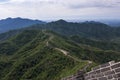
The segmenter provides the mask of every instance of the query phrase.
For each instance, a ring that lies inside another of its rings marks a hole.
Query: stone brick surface
[[[92,70],[90,72],[84,73],[84,71],[79,71],[75,74],[62,79],[60,80],[120,80],[120,62],[111,61],[111,62],[106,63],[98,66],[94,68],[92,68]]]
[[[118,68],[120,67],[120,62],[118,63],[117,63],[110,67],[113,69]]]
[[[85,79],[86,80],[120,80],[120,62],[115,63],[115,61],[111,61],[111,62],[106,63],[98,66],[94,68],[89,72],[84,75]],[[87,75],[86,76],[86,74],[87,74]],[[91,75],[92,75],[92,76],[91,77]]]

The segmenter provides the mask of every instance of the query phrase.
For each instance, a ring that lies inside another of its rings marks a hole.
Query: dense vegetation
[[[93,39],[104,40],[108,40],[110,41],[119,37],[120,37],[120,31],[119,27],[115,28],[117,27],[111,27],[108,25],[102,23],[96,22],[91,22],[77,23],[67,22],[63,20],[60,20],[58,21],[45,24],[39,24],[31,26],[31,30],[32,29],[48,29],[63,35],[67,36],[76,35],[80,35],[80,36],[89,38]],[[30,28],[30,27],[28,28],[29,30]]]
[[[21,30],[16,30],[5,33],[1,34],[3,35],[0,34],[0,40],[3,39],[5,39],[23,30],[28,29],[28,30],[39,29],[41,30],[42,29],[50,30],[60,34],[61,35],[68,36],[72,36],[76,35],[90,39],[97,40],[111,41],[116,42],[120,42],[119,39],[120,41],[120,27],[112,27],[108,25],[98,22],[91,21],[91,22],[75,23],[71,22],[67,22],[63,20],[59,20],[57,21],[44,24],[39,24],[33,25],[27,28],[19,29]],[[11,35],[8,35],[9,34]]]
[[[110,51],[104,51],[100,49],[96,49],[91,47],[82,46],[75,43],[66,38],[63,38],[62,36],[55,34],[52,32],[47,32],[43,33],[42,31],[36,30],[26,30],[12,37],[8,40],[0,44],[1,45],[0,50],[1,58],[4,57],[8,58],[4,60],[1,60],[0,65],[0,79],[7,80],[31,79],[38,80],[36,79],[49,80],[58,80],[66,75],[67,75],[71,74],[80,69],[84,67],[87,63],[85,60],[90,60],[98,64],[101,63],[103,63],[112,60],[119,60],[120,58],[120,54],[116,52]],[[82,62],[78,62],[71,58],[66,56],[62,53],[61,52],[54,49],[54,47],[60,48],[65,50],[69,52],[69,54],[80,60]],[[46,41],[48,41],[50,36],[54,36],[53,40],[50,41],[50,46],[46,46]],[[45,33],[48,33],[52,35],[48,35]]]
[[[112,28],[107,25],[100,23],[93,22],[77,23],[69,23],[65,21],[61,20],[60,21],[48,23],[46,24],[37,24],[27,28],[19,30],[9,31],[10,32],[0,34],[0,80],[23,80],[27,79],[38,80],[59,80],[64,77],[73,74],[77,71],[84,68],[88,63],[88,60],[93,62],[91,66],[93,66],[113,60],[118,61],[120,61],[120,48],[119,41],[120,37],[119,28]],[[57,49],[59,49],[64,50],[68,52],[68,55],[66,55],[61,51]]]
[[[120,51],[120,43],[113,42],[107,41],[100,41],[88,39],[84,37],[76,36],[71,36],[70,39],[71,39],[75,42],[79,44],[87,44],[85,45],[90,46],[98,48],[105,50],[111,50]]]
[[[74,60],[69,57],[65,56],[64,54],[59,51],[58,51],[53,48],[46,46],[46,42],[49,38],[49,36],[38,30],[28,30],[21,32],[22,33],[16,35],[12,37],[8,40],[0,44],[0,79],[3,80],[20,80],[25,79],[42,80],[58,80],[65,76],[73,73],[83,67],[88,63],[85,61],[78,62]],[[67,73],[65,72],[68,70],[69,70]],[[2,59],[3,58],[5,59]]]

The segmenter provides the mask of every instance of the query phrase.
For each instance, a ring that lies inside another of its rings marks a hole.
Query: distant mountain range
[[[32,29],[30,30],[37,29],[37,30],[40,29],[40,30],[43,29],[50,30],[57,33],[61,35],[68,36],[78,35],[82,37],[93,39],[110,41],[114,41],[115,40],[116,42],[120,42],[119,40],[120,38],[120,27],[112,27],[103,23],[92,21],[88,21],[80,23],[68,22],[64,20],[60,20],[56,21],[47,23],[42,22],[41,24],[36,24],[28,26],[30,27],[25,27],[21,29],[12,31],[6,33],[0,34],[0,41],[1,39],[3,40],[7,38],[11,35],[15,34],[21,31],[21,30]]]
[[[111,26],[112,27],[120,27],[120,20],[101,20],[100,22],[104,23]]]
[[[22,28],[32,25],[37,24],[41,24],[45,23],[45,22],[38,20],[34,20],[21,18],[17,17],[19,18],[9,18],[0,20],[0,33],[5,32],[10,30]]]
[[[67,20],[70,22],[81,22],[79,23],[86,22],[100,22],[108,25],[112,27],[120,27],[120,19],[96,19],[94,20]]]
[[[0,33],[6,32],[10,30],[18,29],[27,27],[32,25],[39,24],[45,24],[46,22],[40,20],[36,20],[28,19],[18,17],[16,18],[8,18],[0,20]],[[100,22],[92,21],[87,21],[79,23],[81,24],[86,24],[84,23],[90,24],[88,23],[93,24],[98,24],[99,22],[99,25],[101,21],[102,23],[101,24],[105,23],[104,24],[104,25],[107,24],[107,26],[114,27],[119,27],[120,25],[120,21],[118,20],[101,20]],[[54,21],[56,22],[60,22],[61,21],[61,23],[66,23],[64,22],[68,23],[66,21],[62,20],[57,20],[59,21]],[[50,23],[54,23],[54,22],[50,22]]]
[[[81,36],[93,39],[97,39],[101,40],[99,39],[106,40],[110,40],[120,37],[120,27],[112,27],[103,23],[91,21],[89,23],[88,21],[86,22],[78,23],[68,22],[64,20],[60,20],[52,22],[45,24],[41,24],[33,25],[27,28],[30,29],[44,29],[53,31],[58,33],[59,34],[66,36],[78,35]]]

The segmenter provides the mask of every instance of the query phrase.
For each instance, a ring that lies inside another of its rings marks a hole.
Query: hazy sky
[[[120,19],[120,0],[0,0],[0,19],[10,17],[20,17],[36,19],[46,20],[49,19],[92,19]]]

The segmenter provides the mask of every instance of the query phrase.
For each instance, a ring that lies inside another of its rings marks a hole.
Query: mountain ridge
[[[38,24],[44,24],[45,22],[38,20],[34,20],[23,18],[18,17],[16,18],[8,18],[0,20],[0,33],[7,32],[7,31],[17,29],[24,28],[31,25]]]
[[[119,61],[120,57],[120,53],[116,51],[110,50],[104,50],[101,48],[97,48],[90,46],[86,46],[85,43],[81,44],[81,42],[76,44],[73,40],[67,37],[54,32],[54,31],[45,30],[35,29],[30,29],[28,30],[23,30],[21,31],[17,34],[10,37],[5,41],[0,43],[0,79],[3,80],[22,80],[26,79],[39,80],[59,80],[63,78],[64,77],[68,76],[77,72],[78,70],[86,68],[87,65],[92,61],[92,62],[91,66],[87,67],[87,70],[88,69],[96,65],[107,62],[113,60]]]
[[[80,23],[68,22],[64,20],[60,20],[56,21],[43,24],[37,24],[30,26],[17,30],[12,31],[12,30],[9,32],[15,32],[15,34],[18,30],[18,33],[21,29],[21,31],[24,30],[34,29],[38,29],[42,30],[40,29],[50,30],[55,32],[61,35],[68,36],[72,36],[77,35],[92,39],[96,40],[115,41],[119,42],[120,33],[120,29],[119,27],[115,28],[117,27],[112,27],[103,23],[91,21],[89,23],[88,21],[86,22]],[[9,36],[5,33],[2,34],[3,35],[5,36],[3,37],[1,37],[1,35],[0,33],[0,41],[1,39],[1,38],[6,38],[4,37]]]

